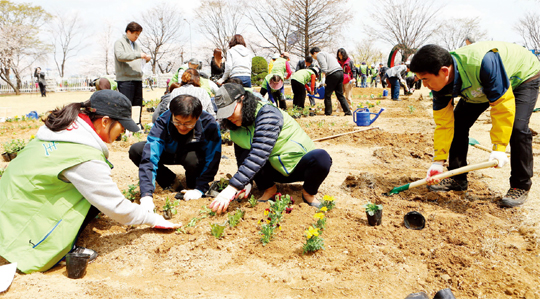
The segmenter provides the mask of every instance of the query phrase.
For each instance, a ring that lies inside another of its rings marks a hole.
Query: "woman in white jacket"
[[[237,78],[241,80],[244,87],[251,88],[251,71],[253,54],[251,50],[247,49],[244,39],[242,36],[243,35],[235,34],[229,43],[229,51],[227,51],[225,66],[225,70],[223,76],[217,83],[221,85],[230,78]]]
[[[0,182],[0,256],[11,262],[18,262],[17,268],[24,273],[47,270],[58,262],[70,251],[89,254],[92,261],[98,254],[93,250],[80,247],[73,247],[78,236],[84,228],[100,211],[114,220],[125,225],[139,225],[144,224],[157,228],[173,229],[181,226],[165,220],[162,216],[153,212],[153,205],[139,205],[131,202],[124,197],[111,177],[112,164],[108,160],[109,152],[105,143],[111,143],[125,130],[138,131],[138,127],[131,118],[131,102],[127,97],[117,91],[101,90],[94,93],[89,100],[83,103],[74,103],[52,111],[44,121],[45,125],[40,128],[35,136],[9,165]]]

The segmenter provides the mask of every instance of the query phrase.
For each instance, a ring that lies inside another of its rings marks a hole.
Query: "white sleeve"
[[[219,88],[217,85],[217,84],[210,80],[208,80],[209,85],[212,93],[214,95],[216,94]]]
[[[200,95],[203,97],[204,97],[204,101],[200,101],[203,103],[205,103],[205,105],[203,105],[203,110],[204,110],[213,116],[216,117],[216,112],[214,111],[214,107],[213,105],[210,97],[206,91],[204,91],[204,95]],[[207,107],[204,107],[205,106]]]
[[[124,197],[111,177],[111,169],[105,162],[101,161],[92,160],[74,166],[63,171],[61,175],[75,186],[80,193],[95,207],[109,217],[122,224],[129,225],[147,224],[154,227],[157,222],[159,215],[151,212],[145,211],[137,204],[131,202]]]

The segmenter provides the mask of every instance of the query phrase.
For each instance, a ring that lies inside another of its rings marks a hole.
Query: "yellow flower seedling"
[[[320,212],[315,214],[314,215],[314,219],[324,219],[325,217],[324,213]]]
[[[322,212],[326,212],[327,211],[327,207],[323,207],[319,210]]]
[[[323,200],[326,201],[333,201],[336,199],[332,196],[326,195],[324,197],[323,195]]]

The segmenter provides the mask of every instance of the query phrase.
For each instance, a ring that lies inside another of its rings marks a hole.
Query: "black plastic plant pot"
[[[11,160],[10,154],[6,152],[2,154],[2,157],[5,162],[10,162]]]
[[[382,210],[377,210],[372,217],[367,211],[366,213],[368,221],[368,224],[371,226],[378,226],[382,224]]]
[[[9,153],[10,159],[12,160],[16,158],[17,156],[17,152],[13,153]]]
[[[153,107],[147,107],[147,112],[155,112],[155,108]]]
[[[211,197],[216,197],[220,192],[218,190],[218,181],[214,181],[211,185],[209,189],[206,194],[206,196]]]
[[[76,279],[82,278],[85,275],[87,266],[90,258],[90,254],[76,253],[68,253],[66,256],[66,261],[67,275],[69,278]]]
[[[409,229],[416,230],[420,230],[424,228],[425,226],[425,219],[422,214],[416,211],[414,211],[407,213],[404,217],[404,225]]]
[[[413,293],[408,295],[405,299],[429,299],[428,295],[424,292],[419,292],[417,293]]]
[[[163,217],[167,220],[171,219],[172,218],[172,214],[171,210],[164,210],[163,213]]]

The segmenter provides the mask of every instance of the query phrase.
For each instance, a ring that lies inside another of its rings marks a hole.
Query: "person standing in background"
[[[325,115],[332,115],[332,106],[331,95],[335,90],[336,96],[344,111],[345,115],[353,115],[343,94],[343,70],[335,57],[326,52],[321,52],[320,48],[316,47],[310,48],[310,54],[313,59],[317,60],[321,70],[321,74],[325,73],[325,97],[324,101],[325,109]]]
[[[38,83],[41,94],[42,97],[46,97],[46,85],[45,74],[42,72],[40,67],[37,67],[35,70],[34,75],[37,79],[37,83]]]
[[[220,78],[223,75],[225,66],[224,61],[222,54],[222,50],[218,48],[217,47],[214,51],[213,56],[211,60],[210,67],[211,65],[211,80],[216,80]]]
[[[356,73],[355,75],[356,69],[353,62],[348,55],[344,48],[339,48],[337,54],[337,59],[339,63],[343,69],[343,87],[344,95],[349,105],[352,106],[351,92],[355,81]],[[342,107],[338,105],[335,112],[340,112]]]
[[[140,106],[142,111],[143,90],[142,85],[142,79],[143,75],[142,68],[143,61],[139,59],[142,59],[147,62],[152,58],[148,55],[141,51],[140,45],[136,42],[143,29],[137,22],[131,22],[126,26],[125,35],[115,42],[114,47],[115,62],[116,80],[118,84],[118,91],[126,96],[131,102],[133,106]],[[139,125],[141,122],[141,112],[139,118]]]
[[[298,62],[296,67],[295,71],[298,71],[302,69],[306,69],[310,67],[313,62],[313,58],[310,56],[306,56],[305,59]]]
[[[218,85],[222,85],[228,78],[237,78],[241,80],[244,87],[251,88],[251,75],[253,52],[247,48],[243,36],[239,34],[235,34],[229,42],[229,51],[227,51],[227,55],[223,77],[216,82]]]

